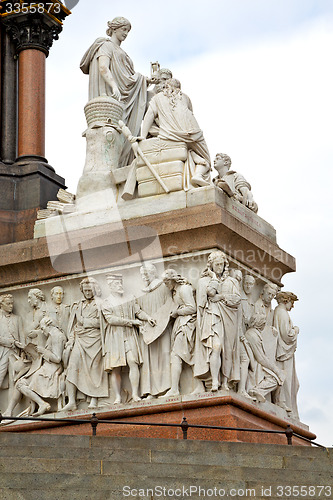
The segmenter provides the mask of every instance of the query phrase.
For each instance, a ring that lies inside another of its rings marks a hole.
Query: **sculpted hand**
[[[151,324],[149,325],[153,327],[156,326],[157,323],[155,319],[151,318],[148,318],[148,323]]]
[[[41,347],[37,347],[37,352],[42,355],[44,354],[45,350],[45,349]]]
[[[131,321],[133,327],[134,326],[140,326],[142,325],[142,321],[137,319],[135,319]]]
[[[121,97],[121,94],[118,87],[116,86],[118,85],[113,84],[111,88],[112,88],[112,90],[114,98],[120,101]]]
[[[36,338],[38,336],[38,332],[36,330],[32,330],[27,336],[27,338],[32,339]]]

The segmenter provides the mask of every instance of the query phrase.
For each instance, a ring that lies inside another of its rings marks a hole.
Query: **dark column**
[[[17,155],[17,59],[15,46],[6,30],[2,28],[1,39],[1,149],[0,156],[3,162],[7,164],[13,164]]]
[[[18,158],[27,157],[32,160],[37,159],[46,163],[45,156],[45,53],[35,49],[26,49],[19,52],[19,84],[18,107],[19,124],[18,129]]]
[[[45,61],[54,40],[57,40],[62,29],[62,22],[71,12],[58,0],[21,3],[9,0],[2,0],[1,22],[0,27],[3,34],[1,47],[2,63],[1,108],[2,116],[0,178],[0,244],[25,239],[32,238],[37,209],[46,207],[48,201],[55,200],[59,189],[65,188],[64,179],[56,174],[45,158]]]

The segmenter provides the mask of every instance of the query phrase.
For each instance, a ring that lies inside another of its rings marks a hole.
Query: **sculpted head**
[[[152,263],[148,262],[141,266],[140,271],[140,272],[142,279],[147,286],[154,281],[157,277],[157,269]]]
[[[80,283],[80,290],[86,299],[89,300],[94,299],[92,298],[96,296],[100,297],[101,295],[101,290],[99,284],[94,278],[90,277],[88,278],[84,278]]]
[[[218,250],[213,252],[208,256],[207,264],[207,268],[214,272],[215,273],[220,276],[224,275],[226,278],[229,274],[229,263],[226,254],[220,250]]]
[[[266,322],[266,315],[258,313],[255,313],[251,318],[249,322],[249,327],[251,328],[255,328],[261,331],[264,329]]]
[[[245,275],[243,279],[243,289],[246,295],[250,295],[254,287],[255,283],[255,278],[251,275]]]
[[[156,77],[158,81],[155,86],[155,89],[157,93],[161,92],[164,88],[167,81],[173,77],[172,73],[169,69],[165,68],[160,68],[162,69],[158,70]]]
[[[230,276],[234,278],[240,283],[242,282],[242,271],[238,269],[230,269]]]
[[[110,273],[106,275],[106,277],[107,283],[110,290],[113,294],[123,295],[124,291],[123,286],[123,278],[121,274],[116,274]]]
[[[47,316],[46,316],[42,318],[40,322],[40,327],[44,334],[48,334],[52,326],[54,326],[51,318]]]
[[[290,311],[294,306],[294,302],[298,301],[298,298],[294,293],[286,291],[281,291],[276,294],[276,299],[279,305],[280,304],[284,304],[287,311]]]
[[[162,279],[164,283],[171,291],[174,290],[177,284],[181,285],[182,284],[187,284],[189,283],[186,279],[180,275],[173,269],[167,269],[162,275]]]
[[[44,302],[45,300],[45,296],[43,292],[39,289],[35,288],[37,289],[31,289],[28,293],[28,303],[34,308],[38,308],[39,305],[40,307],[41,302]]]
[[[214,163],[214,167],[218,172],[220,177],[223,177],[229,170],[231,166],[231,158],[226,154],[221,153],[217,153],[215,157]]]
[[[51,298],[54,303],[58,305],[59,305],[63,302],[62,301],[64,295],[64,291],[62,287],[60,286],[56,286],[52,288],[50,294],[51,292]]]
[[[14,305],[14,300],[12,295],[11,294],[7,294],[5,295],[1,295],[0,298],[0,308],[6,313],[12,313]]]
[[[264,286],[260,296],[261,296],[262,299],[265,305],[267,306],[271,304],[271,302],[276,295],[277,293],[277,286],[273,284],[269,283],[266,283]]]
[[[117,32],[120,36],[121,37],[120,41],[122,41],[126,39],[128,33],[131,29],[131,24],[128,19],[127,19],[123,17],[117,17],[112,20],[113,21],[108,21],[107,25],[108,27],[106,34],[111,37],[112,37],[113,33]]]

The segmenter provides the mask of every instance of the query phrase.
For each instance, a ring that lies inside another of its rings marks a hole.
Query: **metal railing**
[[[21,417],[3,416],[0,412],[0,423],[5,420],[13,421],[48,422],[71,424],[90,424],[92,429],[92,435],[96,437],[98,424],[123,425],[149,426],[177,428],[181,428],[183,435],[183,439],[187,441],[188,435],[188,430],[192,428],[195,429],[205,429],[227,431],[235,431],[256,433],[277,434],[283,434],[286,436],[288,445],[292,445],[294,437],[305,441],[319,447],[326,449],[326,447],[315,442],[314,441],[294,432],[290,425],[287,425],[286,430],[272,430],[232,427],[195,424],[189,424],[185,416],[180,424],[170,423],[147,422],[127,421],[121,421],[105,419],[99,419],[95,412],[90,419],[72,418],[59,418],[37,417]]]

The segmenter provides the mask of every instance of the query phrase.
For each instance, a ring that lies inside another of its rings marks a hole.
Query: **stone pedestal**
[[[35,239],[0,246],[0,270],[2,278],[1,294],[10,293],[14,296],[15,313],[23,317],[25,332],[29,331],[29,315],[31,311],[27,302],[27,292],[33,288],[40,288],[46,297],[45,308],[51,307],[51,288],[60,285],[64,291],[64,302],[69,305],[81,299],[79,284],[83,277],[94,277],[100,285],[103,299],[109,295],[106,277],[110,272],[123,274],[125,288],[139,297],[143,293],[139,269],[144,262],[154,262],[160,276],[165,269],[174,268],[196,286],[209,254],[213,249],[222,249],[228,256],[230,267],[254,275],[257,281],[256,290],[257,297],[265,283],[269,282],[281,285],[283,274],[295,271],[295,259],[277,246],[275,228],[235,200],[230,199],[218,188],[210,186],[124,202],[111,209],[102,209],[51,217],[35,223]],[[289,424],[305,437],[313,437],[306,426],[288,417],[286,411],[270,403],[252,403],[233,392],[206,393],[196,396],[189,395],[195,387],[191,367],[185,367],[180,382],[181,397],[146,400],[136,403],[130,402],[131,392],[127,369],[123,370],[123,400],[129,402],[122,405],[113,405],[115,397],[110,384],[109,397],[100,401],[100,407],[96,411],[101,418],[134,419],[140,421],[180,423],[184,414],[190,423],[270,429],[284,429]],[[101,425],[98,432],[104,435],[179,437],[173,430],[109,427]],[[223,432],[223,440],[271,443],[285,443],[285,436],[275,435]],[[20,425],[20,430],[43,432],[90,434],[90,426],[55,427],[30,423]],[[92,413],[88,408],[89,400],[82,399],[76,412],[56,413],[58,417],[86,416]],[[219,431],[189,430],[189,439],[220,439]],[[0,408],[6,408],[8,393],[0,391]],[[23,400],[16,413],[27,408],[27,402]],[[2,429],[17,430],[17,424]],[[52,403],[52,411],[57,412],[56,404]]]
[[[289,424],[294,432],[308,439],[315,439],[315,435],[309,431],[307,426],[286,417],[283,410],[269,403],[262,405],[251,403],[236,394],[230,395],[222,391],[216,393],[206,393],[202,395],[177,397],[146,401],[124,405],[112,405],[109,410],[96,410],[96,414],[99,419],[115,420],[121,422],[134,422],[174,424],[180,424],[185,416],[188,423],[194,425],[206,425],[239,428],[284,431]],[[287,444],[287,437],[283,434],[263,433],[256,433],[240,431],[188,428],[188,439],[193,440],[242,442],[251,443],[274,444]],[[97,436],[138,437],[172,439],[183,439],[183,434],[181,428],[167,427],[112,424],[99,423],[97,429]],[[91,435],[91,424],[59,424],[43,422],[32,422],[28,423],[19,422],[8,425],[1,430],[51,434],[86,435]],[[77,411],[73,412],[61,413],[62,418],[74,418],[89,419],[92,415],[91,410]],[[300,446],[311,446],[307,441],[294,437],[293,444]],[[52,413],[49,417],[56,417]]]

